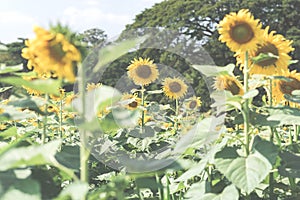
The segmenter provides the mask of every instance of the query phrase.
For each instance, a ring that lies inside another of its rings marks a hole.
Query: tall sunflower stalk
[[[157,67],[153,62],[153,61],[148,58],[144,59],[142,58],[138,58],[140,59],[135,59],[131,61],[131,64],[127,67],[128,73],[127,71],[128,76],[134,83],[135,84],[140,86],[141,88],[140,93],[141,91],[142,116],[141,114],[141,126],[142,134],[144,130],[145,118],[145,110],[144,112],[145,106],[145,86],[146,86],[153,82],[158,78],[159,74]]]
[[[243,9],[236,13],[232,12],[225,16],[223,20],[219,24],[219,30],[220,35],[219,40],[225,43],[229,47],[231,51],[235,52],[237,57],[243,57],[244,59],[243,67],[244,81],[244,93],[248,93],[249,65],[249,52],[255,51],[258,47],[261,42],[261,35],[263,35],[262,24],[257,19],[255,20],[253,16],[248,9]],[[244,120],[245,154],[249,156],[249,100],[245,98],[242,108],[242,113]]]
[[[188,86],[184,83],[184,81],[178,78],[165,78],[163,82],[163,88],[162,86],[163,91],[168,98],[175,100],[175,116],[174,127],[175,133],[178,129],[178,125],[179,109],[179,99],[183,97],[184,97],[187,92],[187,90]]]
[[[51,27],[51,29],[47,30],[41,27],[35,27],[34,31],[36,35],[36,38],[27,40],[25,42],[26,47],[22,51],[22,56],[29,61],[27,65],[28,69],[33,70],[39,76],[53,77],[54,76],[58,78],[62,82],[63,80],[71,83],[75,82],[74,63],[80,63],[82,58],[81,53],[74,44],[74,42],[70,39],[74,37],[69,36],[74,34],[69,29],[58,24],[56,27]],[[85,145],[81,145],[81,180],[88,183],[88,171],[87,167],[88,151]],[[85,83],[84,70],[81,64],[79,67],[81,76],[80,80],[81,86]],[[82,92],[83,108],[83,113],[85,110],[85,102],[84,92]],[[85,144],[85,139],[84,134],[81,134],[81,144]]]

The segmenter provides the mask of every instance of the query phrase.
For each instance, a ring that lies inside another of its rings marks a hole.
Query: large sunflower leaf
[[[216,168],[227,177],[229,181],[230,181],[237,187],[249,194],[253,191],[268,174],[272,168],[271,164],[266,157],[257,151],[253,153],[246,157],[240,157],[237,152],[237,149],[232,147],[226,147],[221,151],[216,154],[215,160]]]
[[[31,81],[25,80],[21,77],[17,76],[11,76],[9,77],[4,77],[0,79],[0,82],[15,86],[20,87],[24,86],[38,91],[42,93],[52,94],[57,95],[59,95],[59,88],[61,84],[61,81],[59,80],[48,79],[46,80],[35,80]]]
[[[112,62],[128,52],[135,47],[136,47],[137,44],[139,44],[145,40],[145,37],[141,37],[139,38],[128,40],[122,41],[117,43],[113,43],[109,45],[104,47],[105,48],[100,49],[99,54],[99,60],[95,67],[93,71],[96,72],[102,67]]]
[[[23,167],[28,166],[39,165],[52,164],[52,161],[55,159],[54,156],[55,155],[57,150],[61,143],[61,141],[57,140],[55,140],[43,145],[38,145],[34,146],[34,145],[26,147],[22,147],[11,149],[6,152],[0,156],[0,171],[5,171],[10,169]]]

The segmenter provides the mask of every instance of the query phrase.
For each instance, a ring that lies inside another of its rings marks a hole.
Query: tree
[[[264,26],[270,26],[270,30],[275,30],[280,34],[284,35],[288,39],[294,40],[293,45],[295,49],[292,55],[294,59],[300,60],[300,24],[298,21],[300,14],[297,10],[300,6],[300,0],[257,0],[204,0],[200,1],[192,0],[168,0],[160,3],[156,4],[151,8],[144,11],[136,16],[134,23],[126,26],[126,30],[130,30],[145,27],[164,27],[177,30],[181,33],[205,42],[204,47],[210,54],[217,65],[225,65],[231,62],[235,62],[232,55],[233,55],[226,46],[218,41],[218,34],[216,30],[216,26],[223,17],[230,12],[239,10],[243,8],[248,8],[256,18],[260,19]],[[294,64],[291,68],[298,68]]]
[[[81,34],[82,40],[84,42],[90,47],[95,47],[103,43],[107,38],[107,36],[103,30],[97,28],[93,28],[85,31]]]

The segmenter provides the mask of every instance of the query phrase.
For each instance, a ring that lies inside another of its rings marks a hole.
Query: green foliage
[[[145,27],[163,27],[177,30],[181,33],[189,36],[198,40],[204,41],[204,47],[213,59],[216,65],[224,66],[228,63],[234,63],[233,55],[226,46],[218,41],[219,35],[216,30],[216,26],[223,17],[230,12],[238,11],[243,8],[248,8],[255,17],[256,18],[261,20],[264,26],[269,25],[271,30],[275,30],[279,33],[287,37],[287,39],[293,40],[293,44],[295,50],[292,56],[297,60],[300,60],[299,54],[300,48],[300,40],[299,36],[300,26],[297,20],[300,17],[298,12],[296,11],[300,4],[299,0],[286,0],[282,1],[276,0],[266,0],[254,1],[244,0],[240,1],[220,0],[207,0],[199,1],[189,0],[185,1],[181,0],[168,0],[154,5],[153,7],[144,11],[136,16],[134,23],[126,26],[126,30],[132,30]],[[291,68],[297,68],[294,64]]]

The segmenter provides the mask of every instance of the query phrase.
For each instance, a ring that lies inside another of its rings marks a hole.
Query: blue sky
[[[159,2],[164,0],[51,0],[47,1],[43,0],[0,0],[0,25],[1,29],[0,38],[0,42],[7,43],[16,41],[18,37],[26,38],[34,37],[34,34],[32,30],[34,25],[38,25],[47,28],[49,27],[49,23],[61,22],[70,26],[72,30],[81,32],[91,28],[99,28],[105,31],[109,38],[115,37],[117,35],[124,29],[126,24],[132,23],[135,15]]]

